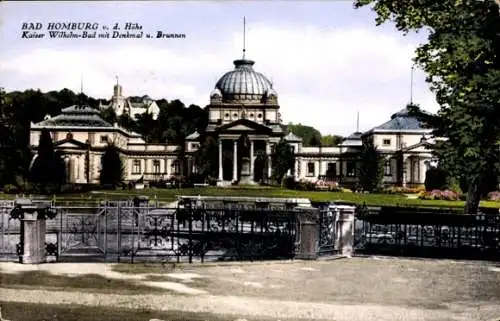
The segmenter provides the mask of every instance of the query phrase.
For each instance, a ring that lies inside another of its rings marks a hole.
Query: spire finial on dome
[[[243,59],[245,59],[246,45],[246,19],[244,15],[243,20],[243,30],[244,28],[243,33]]]

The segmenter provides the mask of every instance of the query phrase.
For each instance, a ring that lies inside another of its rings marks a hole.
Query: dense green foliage
[[[289,124],[285,126],[286,133],[291,132],[302,139],[303,146],[325,146],[323,147],[335,146],[341,143],[343,138],[337,135],[327,135],[323,136],[318,130],[313,127],[300,124],[289,123]]]
[[[121,184],[124,180],[124,166],[120,154],[119,150],[113,143],[109,143],[105,150],[101,160],[100,184],[103,186],[107,186],[115,188]]]
[[[59,191],[61,187],[66,181],[66,171],[64,162],[60,154],[55,151],[49,131],[44,128],[41,133],[36,157],[33,161],[30,171],[30,181],[34,183],[38,192],[46,194],[50,194],[56,191]]]
[[[371,192],[377,190],[381,188],[384,171],[384,158],[381,154],[377,149],[372,140],[366,140],[363,145],[362,153],[359,156],[359,183],[362,190]]]
[[[500,29],[500,16],[498,4],[493,0],[444,0],[440,1],[418,0],[399,1],[395,0],[356,0],[356,7],[372,5],[377,15],[376,22],[381,24],[387,21],[395,21],[396,28],[405,33],[412,31],[425,30],[428,34],[428,41],[416,49],[415,63],[427,73],[427,79],[441,108],[435,117],[421,113],[417,107],[413,111],[423,119],[429,127],[434,128],[434,136],[447,138],[436,144],[435,151],[440,161],[440,166],[448,172],[450,176],[459,177],[467,188],[467,199],[465,211],[476,214],[481,193],[484,192],[486,178],[499,173],[500,109]]]
[[[198,172],[201,176],[213,179],[217,179],[218,177],[219,166],[218,163],[218,145],[216,140],[211,136],[201,137],[200,147],[195,153],[195,162],[198,168]]]
[[[281,183],[288,171],[294,169],[295,159],[294,154],[290,145],[283,139],[275,145],[273,153],[271,158],[271,162],[273,177],[272,177],[276,182]]]
[[[440,168],[431,168],[426,172],[426,176],[424,184],[425,184],[425,189],[428,191],[445,189],[447,184],[448,178],[447,172],[444,170]]]

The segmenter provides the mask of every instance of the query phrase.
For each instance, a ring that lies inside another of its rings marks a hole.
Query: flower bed
[[[440,200],[457,201],[462,199],[462,195],[459,194],[451,190],[433,190],[429,192],[424,191],[420,192],[418,198],[424,200]]]
[[[425,192],[425,187],[412,188],[406,187],[389,187],[391,188],[387,188],[382,191],[383,194],[416,194],[420,193]]]

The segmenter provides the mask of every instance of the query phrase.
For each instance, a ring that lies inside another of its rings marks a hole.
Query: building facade
[[[389,186],[415,187],[424,183],[426,171],[433,161],[431,151],[432,141],[428,138],[431,130],[423,128],[419,121],[404,109],[392,115],[390,120],[366,132],[356,132],[346,138],[340,145],[333,147],[303,147],[302,139],[283,130],[278,96],[272,82],[262,74],[254,70],[254,61],[246,59],[234,60],[234,69],[222,75],[210,95],[210,102],[206,109],[209,121],[205,132],[216,140],[218,145],[218,185],[243,184],[255,184],[268,181],[272,174],[272,155],[275,145],[283,139],[289,143],[295,156],[295,165],[289,173],[299,180],[316,180],[320,178],[335,180],[346,186],[354,186],[358,180],[358,157],[366,140],[372,140],[385,157],[384,183]],[[182,173],[187,176],[197,171],[193,158],[200,145],[200,135],[196,132],[186,136],[185,159],[180,159],[180,146],[164,144],[149,144],[138,134],[108,123],[99,116],[99,111],[88,106],[72,106],[64,109],[60,115],[48,118],[39,123],[31,124],[31,145],[36,151],[41,131],[45,128],[51,132],[55,148],[63,153],[70,183],[98,183],[102,156],[108,142],[112,142],[120,149],[125,166],[125,178],[129,183],[143,178],[145,182],[168,178]],[[120,85],[116,84],[111,106],[119,114],[135,112],[123,97]],[[141,111],[154,113],[154,108]]]

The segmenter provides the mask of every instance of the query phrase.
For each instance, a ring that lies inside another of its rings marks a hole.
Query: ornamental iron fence
[[[429,257],[500,260],[500,215],[491,213],[474,215],[453,213],[440,213],[435,210],[391,208],[387,207],[375,212],[363,207],[359,207],[356,214],[354,235],[355,249],[356,253]]]

